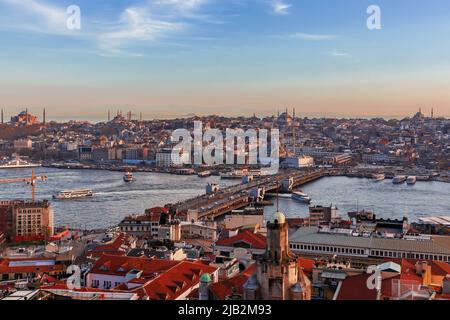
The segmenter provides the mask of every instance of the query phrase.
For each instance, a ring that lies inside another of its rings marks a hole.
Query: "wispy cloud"
[[[351,54],[343,50],[340,50],[336,49],[338,50],[333,50],[331,53],[332,56],[334,57],[347,58],[351,58],[352,56]]]
[[[284,0],[271,0],[271,5],[275,14],[281,15],[285,15],[289,13],[289,9],[293,6],[292,5],[284,2]]]
[[[294,33],[287,36],[290,38],[302,40],[315,41],[326,41],[335,40],[339,37],[337,35],[323,34],[319,34],[301,33]]]
[[[66,26],[67,15],[65,11],[66,7],[50,5],[50,4],[35,0],[0,0],[0,4],[6,5],[8,18],[3,22],[2,27],[6,28],[19,29],[43,33],[54,34],[68,34]]]

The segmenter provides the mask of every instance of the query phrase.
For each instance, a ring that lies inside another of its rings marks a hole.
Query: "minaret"
[[[141,111],[140,113],[140,122],[144,121],[143,120],[143,115]]]
[[[296,113],[296,111],[294,107],[293,109],[293,119],[295,119]]]
[[[25,122],[26,120],[26,124],[28,124],[28,108],[26,108],[26,115],[25,115],[26,117]]]
[[[1,112],[1,124],[5,123],[4,122],[4,112],[2,107]]]
[[[109,110],[108,108],[108,122],[110,122],[111,118],[110,108]]]
[[[46,124],[46,110],[44,107],[43,112],[43,124]]]
[[[431,112],[431,117],[433,120],[434,116],[434,110],[432,107]]]

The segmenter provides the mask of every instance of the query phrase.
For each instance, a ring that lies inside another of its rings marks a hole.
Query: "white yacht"
[[[53,199],[61,200],[70,199],[75,199],[79,198],[92,197],[93,195],[93,191],[89,189],[84,189],[80,190],[69,190],[61,191],[56,195],[53,196]]]
[[[312,199],[305,193],[301,191],[294,191],[296,192],[292,192],[292,199],[300,202],[309,204],[310,203]]]
[[[23,160],[19,158],[15,158],[3,164],[0,164],[0,169],[14,169],[27,168],[31,168],[40,167],[41,165],[42,164],[31,163],[27,161]]]

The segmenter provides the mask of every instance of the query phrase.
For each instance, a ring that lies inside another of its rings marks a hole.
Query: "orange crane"
[[[4,179],[0,179],[0,184],[24,182],[31,186],[32,194],[32,199],[34,203],[35,199],[36,184],[38,180],[45,181],[49,178],[46,175],[36,176],[35,171],[33,168],[32,173],[30,178],[20,178]]]

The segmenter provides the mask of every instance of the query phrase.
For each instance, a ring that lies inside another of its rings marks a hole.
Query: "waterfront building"
[[[31,150],[33,145],[32,140],[28,138],[24,139],[18,139],[14,141],[14,150],[18,151],[23,150]]]
[[[352,155],[350,154],[338,154],[340,155],[325,156],[322,161],[323,165],[338,166],[344,166],[350,164],[354,159]]]
[[[78,159],[81,161],[92,161],[93,159],[93,148],[91,147],[81,146],[83,147],[79,147],[78,152]]]
[[[426,239],[421,238],[416,240],[399,238],[388,238],[378,237],[374,235],[366,236],[356,235],[350,229],[345,232],[341,229],[334,233],[332,229],[326,229],[322,233],[318,227],[306,227],[299,229],[291,235],[289,241],[290,249],[295,253],[299,255],[316,258],[328,258],[336,256],[337,258],[350,260],[356,264],[366,265],[387,258],[400,258],[432,260],[450,262],[450,245],[447,237],[439,236],[433,236]]]
[[[16,240],[49,239],[54,235],[54,214],[50,204],[48,201],[38,201],[34,202],[22,201],[17,202],[13,202],[11,206],[12,224],[11,236],[16,238]]]
[[[309,226],[318,226],[322,224],[326,224],[335,223],[339,222],[341,218],[336,207],[332,206],[326,206],[328,207],[318,205],[316,206],[311,206],[309,209]]]
[[[282,168],[292,168],[296,169],[312,167],[314,166],[314,158],[310,156],[302,155],[303,156],[298,156],[288,157],[287,156],[281,164]]]

